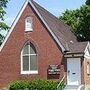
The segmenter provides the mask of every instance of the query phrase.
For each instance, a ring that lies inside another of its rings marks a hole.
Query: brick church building
[[[10,82],[18,80],[24,80],[43,79],[57,80],[60,81],[65,75],[67,85],[76,85],[78,86],[83,85],[87,88],[89,88],[90,82],[90,43],[88,42],[78,42],[76,37],[71,31],[71,27],[65,24],[56,17],[42,7],[34,1],[32,0],[26,0],[23,6],[12,25],[10,30],[0,48],[0,87],[4,87],[8,85]]]

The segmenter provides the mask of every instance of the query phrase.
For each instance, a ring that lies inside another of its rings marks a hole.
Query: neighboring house
[[[79,86],[82,84],[88,86],[90,85],[90,43],[88,42],[78,42],[76,37],[75,36],[71,31],[71,28],[67,25],[60,21],[53,15],[49,12],[40,6],[35,2],[32,0],[26,0],[26,1],[23,6],[12,26],[8,34],[5,39],[5,40],[1,46],[0,51],[0,87],[4,87],[8,85],[10,82],[18,80],[24,80],[43,79],[49,79],[58,80],[60,81],[65,75],[66,77],[67,86],[68,85],[75,85]]]

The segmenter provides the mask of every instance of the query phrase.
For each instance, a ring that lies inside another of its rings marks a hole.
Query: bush
[[[29,81],[15,81],[17,82],[13,82],[10,86],[10,90],[17,90],[22,89],[29,88]]]
[[[45,80],[35,80],[31,81],[19,81],[13,82],[10,86],[10,90],[25,90],[27,88],[29,90],[56,90],[58,83],[57,81]]]

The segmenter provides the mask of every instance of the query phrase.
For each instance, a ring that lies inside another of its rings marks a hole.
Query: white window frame
[[[33,31],[33,18],[31,17],[27,17],[25,20],[25,29],[26,33],[28,31]],[[30,19],[30,23],[27,22],[28,20],[29,19]],[[29,25],[30,24],[30,26],[27,26],[27,23]]]
[[[31,59],[30,58],[32,55],[37,56],[37,54],[30,54],[30,46],[32,45],[29,45],[29,54],[25,54],[23,55],[23,49],[21,52],[21,74],[38,74],[38,67],[37,65],[37,70],[30,70],[30,61]],[[23,71],[23,56],[30,56],[29,57],[29,71]],[[38,66],[38,61],[37,64]]]

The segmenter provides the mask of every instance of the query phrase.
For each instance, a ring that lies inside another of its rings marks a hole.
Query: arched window
[[[37,53],[35,48],[33,44],[31,43],[27,43],[22,50],[21,55],[21,74],[37,74],[38,72],[37,58]]]
[[[25,20],[25,31],[33,31],[33,26],[32,28],[33,21],[32,17],[27,17]]]

